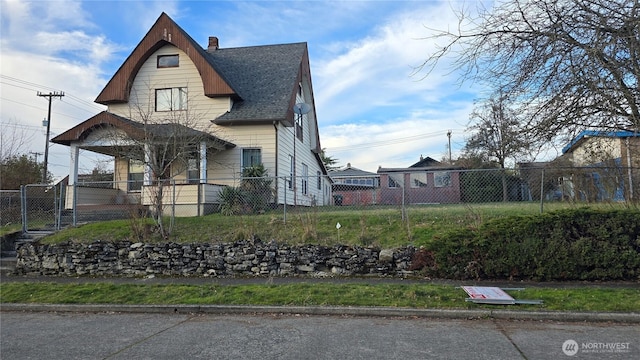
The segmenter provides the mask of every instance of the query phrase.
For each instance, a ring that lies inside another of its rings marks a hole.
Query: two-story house
[[[163,12],[148,32],[102,90],[95,102],[108,106],[106,110],[53,138],[52,142],[70,147],[70,170],[66,207],[107,203],[112,201],[149,205],[152,200],[150,190],[163,180],[173,185],[163,200],[182,207],[181,215],[200,215],[213,211],[219,203],[219,191],[224,186],[237,185],[244,168],[262,164],[273,179],[271,201],[275,205],[322,205],[331,203],[330,181],[320,156],[321,149],[313,93],[307,44],[301,43],[225,48],[220,47],[218,38],[210,36],[207,48],[203,48]],[[78,178],[78,158],[80,149],[112,156],[114,160],[114,186],[110,189],[96,189],[75,186]]]

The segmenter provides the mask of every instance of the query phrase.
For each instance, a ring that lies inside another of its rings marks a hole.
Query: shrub
[[[463,279],[480,278],[503,279],[564,280],[579,280],[638,279],[640,275],[640,212],[632,210],[599,211],[583,208],[526,216],[515,216],[487,221],[476,229],[460,229],[446,233],[434,239],[430,246],[436,264],[431,271],[432,275]]]
[[[219,193],[221,204],[220,210],[223,215],[233,215],[265,212],[272,198],[272,180],[268,179],[268,174],[263,164],[247,167],[243,170],[241,183],[239,187],[226,186]]]

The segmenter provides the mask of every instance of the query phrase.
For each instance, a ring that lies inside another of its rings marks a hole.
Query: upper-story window
[[[157,112],[183,110],[187,110],[187,88],[183,87],[176,88],[155,89],[156,101],[155,105]]]
[[[179,67],[179,55],[175,54],[171,55],[161,55],[157,56],[157,68],[162,68]]]

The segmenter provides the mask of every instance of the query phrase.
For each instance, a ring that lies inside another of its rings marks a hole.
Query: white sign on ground
[[[542,300],[516,300],[508,294],[502,289],[498,287],[467,286],[466,286],[462,286],[462,289],[470,296],[465,301],[484,304],[497,304],[501,305],[522,304],[543,304]],[[510,289],[513,290],[523,290],[521,289]]]
[[[516,302],[514,298],[509,295],[500,288],[496,287],[465,286],[462,286],[463,290],[470,296],[468,300],[476,303],[497,304],[515,304]]]

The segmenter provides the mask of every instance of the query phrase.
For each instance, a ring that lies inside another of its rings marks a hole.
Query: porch
[[[133,212],[145,211],[154,204],[154,200],[161,196],[164,212],[168,215],[183,217],[199,216],[208,214],[218,211],[220,204],[220,199],[219,195],[224,185],[202,183],[194,184],[180,184],[175,181],[165,182],[162,186],[154,185],[142,185],[138,191],[127,191],[128,184],[120,184],[116,182],[102,182],[67,185],[65,194],[64,208],[68,210],[75,209],[80,212],[103,210],[120,211],[123,218],[133,216]]]

